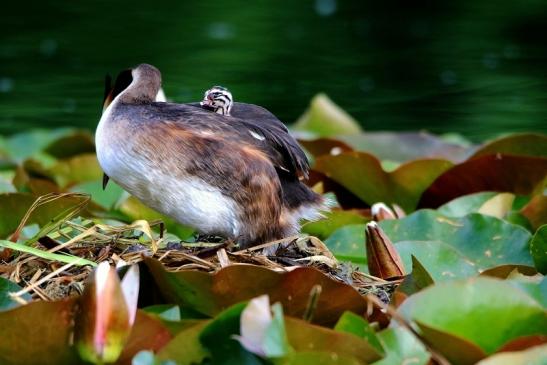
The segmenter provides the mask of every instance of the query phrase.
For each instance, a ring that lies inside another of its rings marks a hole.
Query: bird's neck
[[[133,75],[133,79],[129,86],[119,94],[117,98],[119,102],[126,104],[145,104],[154,102],[161,87],[161,80],[153,74],[140,73],[136,75]]]

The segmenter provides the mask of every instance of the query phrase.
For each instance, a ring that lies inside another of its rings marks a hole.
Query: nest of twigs
[[[351,286],[364,295],[372,293],[378,296],[382,301],[387,301],[398,282],[383,280],[364,273],[347,263],[339,262],[329,250],[324,243],[315,237],[295,236],[246,249],[240,249],[232,241],[208,242],[173,242],[164,237],[162,222],[137,221],[129,225],[115,225],[95,224],[93,220],[79,218],[71,220],[73,214],[68,214],[65,220],[56,225],[49,233],[36,239],[32,252],[10,250],[2,252],[4,259],[0,265],[0,275],[22,286],[23,290],[13,294],[14,299],[24,302],[30,293],[32,299],[53,300],[81,294],[84,281],[93,270],[92,266],[85,264],[91,262],[98,263],[106,260],[117,265],[120,261],[132,264],[140,262],[146,257],[152,257],[160,261],[168,271],[196,270],[214,273],[229,265],[240,263],[256,265],[276,271],[289,271],[297,267],[306,266],[315,268],[332,278]],[[159,226],[159,234],[152,231],[153,226]]]

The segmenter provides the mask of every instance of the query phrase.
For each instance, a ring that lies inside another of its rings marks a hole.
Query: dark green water
[[[104,75],[143,62],[154,64],[162,71],[167,96],[179,102],[198,100],[205,89],[216,83],[230,88],[237,100],[264,105],[287,123],[293,122],[306,107],[310,98],[317,92],[325,92],[370,130],[388,129],[393,130],[426,129],[436,132],[460,132],[474,139],[511,131],[547,131],[547,0],[498,1],[494,0],[424,1],[358,1],[332,0],[250,1],[215,0],[209,1],[110,1],[4,2],[0,19],[0,133],[11,133],[35,127],[75,126],[93,129],[99,119]]]

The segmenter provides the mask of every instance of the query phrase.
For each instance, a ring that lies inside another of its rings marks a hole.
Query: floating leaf
[[[298,352],[304,351],[305,352],[315,349],[322,351],[335,353],[341,356],[353,357],[359,360],[363,365],[378,360],[382,357],[382,352],[380,352],[373,346],[363,339],[355,335],[336,331],[331,329],[310,324],[304,321],[288,317],[284,318],[290,345]]]
[[[482,204],[478,211],[478,213],[495,217],[502,219],[511,209],[515,198],[514,194],[508,193],[500,193],[491,198]]]
[[[542,134],[526,133],[522,134],[514,134],[497,139],[486,144],[478,149],[470,158],[476,158],[482,156],[500,153],[505,154],[525,156],[547,157],[547,136]]]
[[[364,214],[363,210],[333,210],[325,214],[326,218],[319,221],[306,223],[302,228],[302,232],[319,238],[320,239],[325,239],[338,229],[344,226],[355,224],[364,223],[369,220]]]
[[[418,206],[424,208],[435,208],[449,201],[461,196],[483,191],[492,191],[509,192],[522,195],[528,195],[545,179],[547,168],[547,158],[522,156],[503,155],[499,154],[481,156],[464,162],[449,169],[435,179],[423,193]]]
[[[319,94],[314,96],[307,111],[300,117],[292,127],[295,130],[310,132],[320,136],[328,136],[357,133],[361,132],[361,128],[356,120],[349,115],[324,94]]]
[[[380,354],[384,354],[384,350],[374,330],[366,320],[361,316],[355,314],[351,312],[344,312],[336,324],[334,328],[335,331],[350,333],[361,338],[365,340]]]
[[[304,140],[300,139],[299,141],[302,146],[314,156],[317,157],[324,155],[336,155],[342,152],[346,152],[354,150],[350,146],[343,142],[338,140],[327,138],[320,138],[312,140]]]
[[[336,137],[341,141],[350,146],[356,150],[373,154],[381,160],[388,160],[400,162],[407,162],[412,160],[425,158],[444,159],[454,162],[459,162],[464,160],[468,149],[456,144],[449,143],[438,137],[425,132],[367,132],[357,134],[347,135]]]
[[[478,212],[481,207],[489,200],[498,194],[495,192],[482,192],[462,196],[454,199],[446,203],[438,208],[437,212],[448,217],[462,217],[470,213],[474,213]]]
[[[542,225],[547,223],[547,194],[541,194],[533,197],[527,205],[522,208],[521,213],[530,223],[534,229],[538,229]]]
[[[395,306],[399,306],[407,297],[418,292],[434,283],[433,279],[429,273],[414,255],[411,255],[412,265],[412,272],[404,278],[404,279],[398,287],[393,295],[392,302]]]
[[[81,130],[79,131],[74,131],[58,138],[45,147],[43,151],[56,158],[61,159],[83,154],[95,153],[95,147],[93,135],[88,131]]]
[[[392,172],[386,172],[382,169],[379,159],[369,154],[361,152],[348,152],[333,156],[324,156],[317,158],[314,169],[324,174],[346,188],[366,203],[371,204],[380,201],[389,204],[397,203],[406,211],[414,210],[422,194],[436,178],[452,166],[451,162],[444,160],[418,160],[405,163]]]
[[[441,332],[461,338],[478,346],[487,354],[491,354],[508,341],[523,336],[541,334],[547,334],[547,314],[540,304],[525,293],[503,281],[496,279],[480,277],[462,281],[453,281],[432,286],[408,298],[399,308],[401,314],[409,320],[416,321],[428,331],[421,333],[429,340],[434,340]],[[435,347],[443,353],[443,349],[438,342]],[[452,346],[447,340],[446,346]]]
[[[17,292],[22,289],[20,286],[9,280],[2,277],[0,277],[0,311],[8,310],[16,307],[20,305],[19,303],[15,301],[11,298],[10,293]],[[21,296],[23,300],[30,301],[32,297],[27,293]]]
[[[327,325],[335,323],[343,312],[347,310],[357,313],[364,313],[366,308],[366,302],[357,291],[349,286],[333,280],[317,270],[305,267],[298,268],[289,272],[281,273],[261,267],[250,265],[235,264],[222,269],[214,274],[192,271],[167,272],[161,263],[148,257],[145,261],[153,276],[157,285],[164,296],[172,303],[178,304],[182,310],[190,309],[208,316],[214,316],[235,303],[246,301],[263,294],[268,294],[272,302],[281,302],[286,315],[302,318],[308,304],[309,293],[316,284],[322,286],[322,292],[318,299],[317,309],[314,316],[314,322]]]
[[[126,344],[120,357],[116,363],[118,365],[131,364],[131,359],[139,352],[143,350],[158,351],[163,348],[173,337],[170,332],[161,321],[146,313],[139,310],[136,315],[136,319]]]
[[[235,335],[240,334],[240,316],[247,303],[240,303],[229,308],[222,312],[204,328],[199,337],[200,341],[207,349],[211,356],[212,363],[221,365],[224,364],[241,364],[258,365],[262,364],[259,358],[255,355],[245,350],[243,346],[236,340]]]
[[[358,225],[349,225],[342,227],[337,230],[324,242],[334,255],[340,260],[345,260],[360,264],[366,264],[367,262],[366,258],[365,239],[365,224],[360,224]]]
[[[22,193],[8,193],[4,194],[0,194],[0,215],[2,218],[0,221],[0,237],[6,237],[17,229],[18,225],[37,198],[33,195]],[[48,203],[36,208],[29,217],[28,224],[37,223],[40,225],[45,225],[49,223],[53,220],[82,203],[82,195],[65,195]]]
[[[382,359],[371,364],[374,365],[399,365],[403,364],[422,365],[428,364],[430,356],[429,354],[421,342],[417,340],[415,336],[406,329],[401,327],[395,327],[386,329],[378,333],[378,337],[384,348],[387,355]]]
[[[532,259],[529,252],[529,241],[531,237],[530,233],[522,227],[511,224],[499,219],[479,214],[470,214],[461,218],[449,218],[431,210],[420,210],[404,218],[396,220],[387,220],[379,223],[404,257],[397,245],[399,241],[425,241],[438,240],[450,245],[473,263],[479,271],[495,266],[506,264],[515,264],[532,265]],[[434,265],[428,265],[423,257],[417,256],[428,270],[432,270]]]
[[[488,358],[477,363],[476,365],[545,365],[545,355],[547,352],[547,345],[540,346],[532,347],[524,351],[512,352],[505,352],[498,354],[496,354]]]
[[[158,352],[157,357],[164,360],[176,360],[177,365],[188,365],[201,363],[205,358],[210,356],[208,350],[204,347],[199,338],[204,328],[210,324],[212,320],[204,320],[179,332],[175,337]]]
[[[547,274],[547,223],[538,229],[534,235],[530,244],[530,249],[535,265],[539,272],[543,274]]]
[[[93,181],[97,181],[102,178],[103,173],[100,167],[95,154],[83,154],[60,160],[53,166],[47,170],[47,175],[51,177],[62,188],[79,183]]]
[[[38,301],[0,313],[0,363],[8,365],[72,365],[81,363],[74,348],[69,345],[72,334],[72,325],[75,302],[74,298],[54,302]]]

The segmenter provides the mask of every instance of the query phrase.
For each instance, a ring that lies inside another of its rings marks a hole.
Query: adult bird
[[[223,236],[237,241],[243,248],[298,233],[300,218],[315,219],[320,217],[320,211],[326,209],[324,199],[312,191],[299,180],[308,174],[308,162],[304,153],[281,122],[265,109],[247,104],[234,103],[231,116],[220,115],[204,109],[198,105],[168,103],[155,101],[161,86],[161,74],[154,66],[142,64],[133,69],[121,72],[106,99],[105,108],[96,131],[96,145],[98,160],[105,174],[145,204],[183,224],[191,226],[203,234]]]

